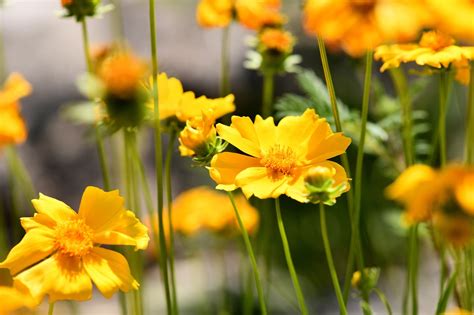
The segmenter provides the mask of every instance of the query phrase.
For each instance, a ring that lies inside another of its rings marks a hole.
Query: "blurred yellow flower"
[[[216,130],[214,126],[215,120],[210,117],[208,111],[208,114],[203,113],[203,116],[197,116],[186,122],[186,127],[180,132],[179,139],[180,144],[179,149],[181,156],[187,156],[192,157],[196,155],[205,156],[210,152],[208,146],[214,144],[216,136]]]
[[[202,112],[212,111],[212,118],[216,119],[235,110],[234,99],[233,93],[222,98],[208,99],[205,95],[197,98],[193,92],[184,92],[183,87],[180,81],[173,77],[168,77],[166,73],[161,73],[158,77],[158,90],[160,118],[162,120],[175,117],[182,122],[189,120],[202,115]],[[149,110],[153,111],[154,107],[153,98],[148,103]],[[150,79],[150,90],[152,86],[152,79]]]
[[[421,29],[429,22],[429,15],[422,1],[416,0],[307,0],[304,10],[304,29],[310,34],[321,37],[330,47],[340,47],[348,54],[355,57],[363,55],[366,51],[371,50],[384,43],[393,41],[400,42],[413,40]]]
[[[470,81],[470,64],[468,60],[463,58],[462,60],[452,62],[455,69],[455,79],[460,83],[464,85],[468,85]]]
[[[436,212],[433,216],[433,224],[436,229],[443,237],[446,240],[452,245],[456,247],[462,247],[470,243],[474,236],[474,222],[468,218],[464,216],[454,215],[449,215],[442,212]]]
[[[474,24],[473,20],[474,14],[474,2],[471,0],[452,0],[448,1],[444,0],[426,0],[427,4],[435,18],[435,27],[453,36],[458,40],[465,41],[471,44],[474,44]]]
[[[458,308],[456,308],[445,312],[443,315],[474,315],[474,313],[469,311]]]
[[[464,173],[461,177],[457,179],[457,183],[455,186],[454,191],[457,201],[461,206],[464,210],[464,211],[474,217],[474,169],[470,169],[470,171]]]
[[[286,23],[286,18],[279,10],[281,6],[281,0],[235,0],[235,7],[238,19],[241,24],[246,27],[253,30],[259,30],[267,26],[278,26]]]
[[[228,126],[220,124],[216,125],[219,136],[246,154],[226,152],[215,155],[211,162],[210,175],[217,184],[217,189],[231,191],[240,187],[247,198],[253,195],[259,198],[276,198],[283,194],[301,202],[308,202],[308,193],[305,186],[305,175],[309,168],[316,166],[335,168],[337,178],[347,178],[344,170],[339,164],[327,160],[345,152],[351,141],[340,133],[333,133],[327,121],[321,118],[312,110],[308,109],[300,116],[291,116],[283,118],[276,127],[272,117],[264,119],[258,115],[253,123],[249,117],[232,116],[232,125]]]
[[[291,33],[282,29],[278,28],[265,28],[259,35],[259,40],[260,44],[264,50],[275,50],[282,53],[291,53],[295,40]]]
[[[19,100],[31,93],[31,86],[19,73],[12,73],[7,79],[3,87],[0,91],[0,147],[12,144],[18,144],[24,142],[27,136],[27,132],[25,124],[20,112],[20,107]]]
[[[186,191],[180,194],[173,202],[173,213],[172,213],[175,230],[181,232],[186,235],[192,235],[203,230],[207,230],[217,232],[230,231],[234,231],[238,229],[238,225],[234,215],[234,211],[231,203],[227,196],[203,185]],[[255,231],[259,222],[259,215],[256,209],[250,205],[246,199],[242,196],[238,196],[235,200],[245,227],[250,234]]]
[[[385,62],[380,69],[382,73],[387,69],[399,67],[401,63],[415,62],[421,66],[427,65],[435,68],[448,67],[452,63],[464,60],[474,60],[474,47],[464,47],[454,45],[454,39],[447,35],[438,31],[430,31],[423,34],[418,44],[386,45],[377,47],[375,54],[375,59]]]
[[[196,17],[198,24],[203,27],[224,27],[228,26],[231,22],[233,17],[233,0],[201,0],[197,6]]]
[[[28,288],[18,285],[18,287],[14,287],[0,286],[0,315],[7,315],[11,314],[15,311],[25,308],[33,309],[37,304],[32,298],[28,292]]]
[[[84,192],[78,213],[59,200],[40,194],[40,198],[32,201],[37,212],[34,217],[22,218],[21,223],[26,232],[24,238],[10,252],[5,260],[0,263],[0,268],[8,268],[14,277],[14,282],[26,286],[34,299],[38,302],[47,294],[51,303],[57,300],[86,300],[92,297],[92,281],[104,296],[109,298],[120,289],[125,292],[138,288],[139,284],[131,275],[127,260],[119,253],[102,247],[98,244],[109,245],[127,245],[134,246],[136,250],[147,248],[149,239],[146,228],[135,216],[132,212],[124,208],[124,200],[117,191],[106,192],[96,187],[87,187]]]

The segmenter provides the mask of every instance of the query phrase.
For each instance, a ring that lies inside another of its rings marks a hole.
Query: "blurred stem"
[[[296,273],[291,255],[290,249],[282,218],[281,214],[279,198],[275,198],[275,208],[277,217],[277,221],[283,246],[285,256],[288,267],[293,284],[301,312],[303,315],[307,315],[308,313],[307,307],[304,298],[298,278]]]
[[[393,314],[392,309],[389,302],[383,292],[377,288],[374,288],[373,290],[379,298],[380,300],[384,305],[387,311],[387,315],[391,315]]]
[[[348,315],[345,304],[339,283],[338,278],[334,264],[333,258],[329,241],[328,236],[326,221],[326,217],[324,205],[323,203],[320,203],[320,223],[321,231],[325,252],[330,273],[336,295],[339,305],[341,315]]]
[[[108,168],[105,156],[105,151],[102,136],[100,133],[99,126],[96,124],[95,129],[96,146],[99,158],[99,160],[103,181],[104,190],[110,190],[110,182]],[[90,55],[89,41],[87,25],[85,17],[81,20],[84,54],[88,73],[91,74],[93,73],[93,69],[92,62]]]
[[[263,118],[267,118],[267,117],[271,116],[273,110],[272,105],[273,107],[274,82],[274,73],[271,71],[266,71],[264,72],[263,73],[263,91],[262,110],[262,114]]]
[[[229,54],[230,48],[229,50],[230,38],[230,25],[222,29],[222,36],[221,59],[221,76],[220,93],[222,97],[223,97],[230,93],[230,69],[229,60],[230,62]]]
[[[371,89],[371,83],[373,59],[373,50],[366,53],[366,64],[363,96],[361,116],[361,127],[357,155],[355,176],[354,189],[354,200],[355,204],[351,240],[351,247],[355,247],[356,252],[358,248],[358,255],[355,256],[358,260],[358,267],[361,272],[362,282],[365,283],[365,277],[363,256],[363,252],[360,239],[360,221],[361,203],[362,181],[362,175],[364,155],[365,138]],[[366,288],[363,288],[362,293],[362,297],[368,306],[370,305],[369,295]],[[369,309],[363,308],[364,314],[369,314],[371,313]]]
[[[440,159],[441,167],[445,167],[447,159],[446,154],[446,128],[448,92],[448,73],[443,70],[440,71],[439,102],[439,115],[438,119],[439,119],[438,123],[439,129],[439,141]]]
[[[467,109],[467,128],[465,137],[466,155],[466,163],[470,165],[474,164],[474,62],[470,61],[470,76],[468,96]]]
[[[22,191],[25,192],[24,195],[29,200],[36,198],[36,191],[33,184],[30,176],[22,160],[19,155],[16,146],[9,146],[6,151],[7,157],[9,161],[10,165],[10,171],[14,173],[16,178],[15,179],[20,185]]]
[[[5,51],[4,36],[3,31],[4,26],[3,19],[4,15],[3,8],[3,1],[0,0],[0,84],[2,84],[6,76],[6,72]]]
[[[416,315],[418,312],[417,289],[417,283],[418,261],[418,226],[417,224],[410,228],[409,233],[409,249],[407,281],[407,289],[405,293],[404,300],[403,314],[408,314],[408,307],[411,297],[411,314]]]
[[[337,132],[343,132],[340,116],[337,103],[337,99],[328,61],[324,40],[318,37],[318,45],[322,64],[326,83],[330,99],[331,106]],[[356,244],[351,238],[351,243],[348,256],[348,260],[345,275],[345,279],[343,293],[345,303],[347,303],[351,282],[351,278],[354,267],[354,261],[356,253]],[[354,208],[354,203],[352,189],[346,193],[347,196],[348,210],[351,223],[351,228],[354,229],[354,222],[353,218]],[[341,157],[342,164],[349,179],[351,177],[351,173],[349,161],[346,152]]]
[[[177,297],[176,280],[175,276],[174,253],[174,231],[172,217],[172,210],[173,205],[172,192],[171,167],[174,145],[176,141],[177,134],[177,130],[173,127],[171,130],[169,138],[167,151],[166,155],[165,166],[166,190],[168,207],[168,224],[170,241],[169,252],[170,285],[171,289],[171,297],[173,305],[173,309],[176,314],[179,313]]]
[[[252,277],[252,270],[245,268],[244,283],[245,287],[243,303],[243,315],[252,315],[253,311],[254,302],[253,298],[254,290],[253,292]],[[247,267],[247,265],[244,266]]]
[[[48,311],[48,315],[52,315],[54,311],[55,302],[50,302],[49,304]]]
[[[267,315],[267,310],[264,299],[264,296],[257,264],[248,233],[244,225],[236,204],[233,196],[232,192],[228,192],[228,195],[233,207],[235,214],[237,220],[243,237],[244,242],[251,265],[253,272],[259,300],[261,315]]]
[[[168,270],[168,260],[165,235],[164,233],[163,212],[163,165],[162,156],[163,152],[162,148],[161,129],[161,125],[158,100],[158,85],[157,81],[158,71],[158,61],[157,56],[156,33],[155,8],[155,0],[149,0],[150,39],[152,63],[153,93],[154,115],[155,156],[156,172],[157,200],[158,205],[157,209],[158,215],[159,233],[160,243],[155,245],[160,249],[160,265],[163,279],[167,310],[167,314],[174,314],[171,298]]]
[[[113,16],[112,20],[114,36],[117,40],[121,40],[125,38],[124,35],[124,27],[123,22],[122,5],[121,0],[112,0],[112,2],[114,6]]]
[[[398,95],[399,101],[402,109],[402,113],[403,129],[402,133],[404,150],[405,162],[406,167],[407,167],[413,164],[415,159],[413,154],[412,129],[412,104],[409,93],[406,77],[401,68],[395,68],[390,70],[390,74],[396,90]]]

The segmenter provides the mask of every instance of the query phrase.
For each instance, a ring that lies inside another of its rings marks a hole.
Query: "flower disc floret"
[[[83,219],[77,218],[59,223],[55,229],[55,247],[60,254],[78,257],[82,257],[88,254],[93,247],[93,230],[87,225]]]

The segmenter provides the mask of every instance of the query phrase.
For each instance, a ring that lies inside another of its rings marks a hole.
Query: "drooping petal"
[[[27,232],[23,238],[9,253],[6,259],[0,263],[0,268],[8,268],[13,276],[14,275],[28,267],[40,261],[53,253],[55,244],[54,241],[54,231],[45,227],[40,228],[35,228]]]
[[[38,213],[43,214],[48,216],[57,223],[73,219],[77,217],[77,213],[73,210],[67,205],[63,202],[51,197],[44,195],[40,193],[39,195],[39,199],[32,200],[32,203],[35,209]]]
[[[259,166],[260,164],[257,158],[247,156],[240,154],[228,152],[224,152],[214,156],[211,162],[211,166],[209,168],[210,175],[213,180],[218,184],[216,188],[223,190],[231,191],[236,189],[235,180],[236,176],[243,170],[249,167]]]
[[[28,287],[33,298],[38,301],[41,301],[45,295],[49,295],[50,302],[54,302],[58,300],[73,300],[82,301],[90,299],[92,295],[92,283],[90,278],[83,266],[82,259],[64,255],[56,254],[45,260],[17,275],[13,280]]]
[[[90,254],[83,258],[84,267],[90,277],[97,287],[106,298],[109,298],[120,289],[124,292],[128,292],[132,289],[138,289],[139,285],[137,281],[132,277],[128,263],[124,256],[111,250],[95,247]]]

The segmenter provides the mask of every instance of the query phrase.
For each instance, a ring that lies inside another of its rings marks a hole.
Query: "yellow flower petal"
[[[28,81],[26,81],[22,75],[18,73],[12,73],[7,79],[3,88],[0,92],[0,107],[7,106],[17,103],[19,99],[25,97],[31,93],[32,88]]]
[[[84,269],[81,259],[63,255],[56,254],[21,273],[16,276],[14,280],[28,287],[33,298],[37,301],[41,301],[45,295],[49,295],[50,302],[54,302],[58,300],[76,300],[81,301],[90,299],[92,294],[92,284],[89,276]]]
[[[119,289],[126,293],[132,289],[138,289],[139,285],[137,281],[132,277],[128,263],[124,256],[119,253],[103,248],[95,247],[90,254],[83,258],[84,269],[85,269],[97,287],[106,298],[111,298]]]
[[[235,185],[235,179],[237,175],[243,170],[249,167],[260,166],[259,160],[255,158],[236,153],[224,152],[225,153],[218,154],[214,156],[211,162],[211,166],[209,170],[211,178],[218,184],[216,188],[219,189],[231,191],[237,188]]]
[[[316,114],[314,110],[310,109],[305,111],[302,116],[288,116],[282,119],[279,123],[277,129],[277,136],[279,145],[289,146],[289,147],[296,143],[300,147],[299,150],[295,148],[293,149],[295,150],[305,152],[307,151],[307,142],[314,131],[318,126],[317,122],[319,118]]]
[[[110,192],[106,192],[99,188],[91,186],[88,186],[85,190],[82,197],[79,210],[79,215],[85,220],[86,224],[96,232],[101,232],[109,228],[111,224],[114,224],[114,220],[124,211],[124,199],[119,194],[118,189]]]
[[[308,153],[306,157],[311,163],[323,161],[342,154],[344,153],[351,142],[350,138],[346,137],[341,133],[335,133],[333,134],[327,122],[323,120],[318,120],[319,125],[315,132],[313,133],[309,142],[310,143]]]
[[[13,276],[14,275],[28,267],[40,261],[50,255],[53,251],[55,246],[54,239],[55,235],[53,230],[44,227],[42,228],[36,228],[28,231],[20,242],[9,253],[6,259],[0,263],[0,268],[8,268]]]
[[[263,154],[267,152],[272,147],[273,147],[276,142],[277,132],[277,128],[275,125],[273,117],[269,117],[264,119],[258,114],[255,119],[254,125],[255,131],[259,140],[260,149]]]
[[[64,203],[56,199],[47,196],[40,193],[39,195],[39,199],[32,200],[33,205],[37,212],[45,215],[49,217],[56,222],[60,222],[69,220],[73,219],[77,217],[77,213]]]
[[[269,178],[267,169],[264,167],[251,167],[247,168],[238,174],[235,181],[237,186],[242,188],[242,191],[247,198],[249,198],[253,195],[261,199],[270,198],[276,198],[281,195],[285,193],[287,187],[286,184],[288,180],[287,178],[283,177],[276,179]]]
[[[56,222],[46,215],[44,214],[36,213],[35,212],[34,217],[26,217],[20,218],[20,221],[22,226],[27,233],[31,229],[44,227],[53,228],[56,224]]]
[[[260,152],[258,138],[253,127],[253,125],[249,117],[237,117],[232,117],[232,122],[231,126],[227,126],[219,123],[216,127],[218,133],[220,137],[236,147],[237,148],[246,153],[253,156],[258,157],[261,155]]]
[[[0,286],[0,302],[1,300],[0,309],[0,314],[3,315],[14,314],[11,312],[18,310],[22,308],[33,308],[36,304],[31,297],[28,292],[24,292],[14,287],[8,287]]]

